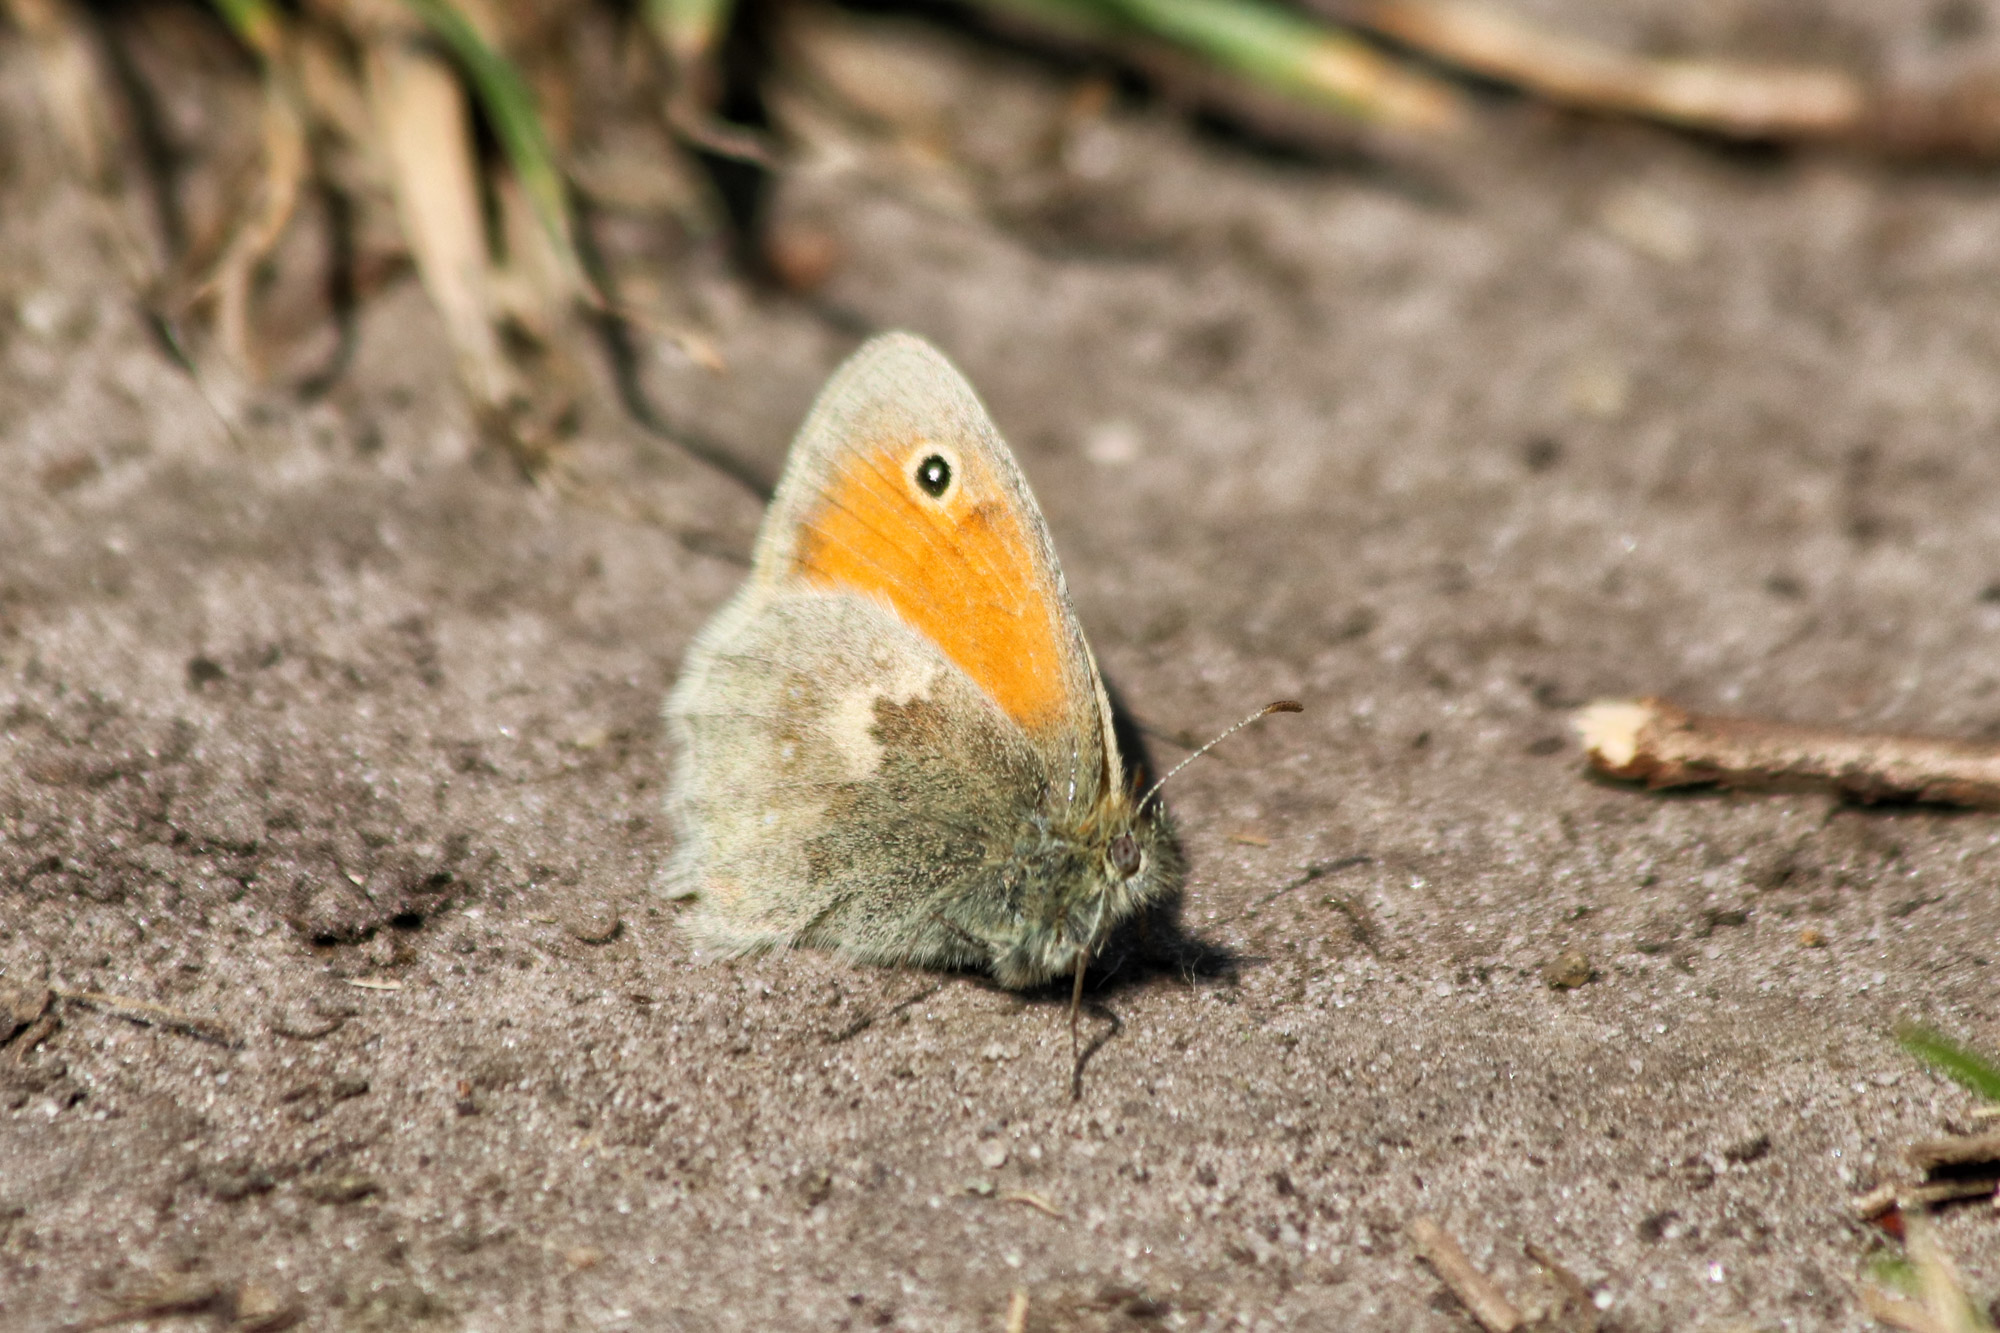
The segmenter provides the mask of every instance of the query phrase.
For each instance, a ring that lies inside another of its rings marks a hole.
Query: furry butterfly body
[[[701,942],[732,953],[795,945],[829,947],[862,962],[987,968],[1006,986],[1030,986],[1077,968],[1116,923],[1178,888],[1182,867],[1163,813],[1134,799],[1113,737],[1109,704],[1059,571],[1043,519],[1012,457],[968,383],[930,346],[895,333],[870,341],[831,378],[799,433],[760,533],[750,579],[694,641],[665,711],[678,762],[668,802],[678,841],[666,874],[668,891],[696,899],[687,924]]]

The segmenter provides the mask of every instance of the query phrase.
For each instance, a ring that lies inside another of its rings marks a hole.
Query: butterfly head
[[[1028,987],[1074,972],[1078,961],[1096,953],[1119,923],[1175,892],[1184,871],[1168,820],[1157,806],[1142,810],[1122,792],[1077,821],[1057,817],[1030,821],[1017,838],[1002,879],[1006,883],[1005,906],[979,925],[978,934],[991,945],[990,969],[1003,986]]]

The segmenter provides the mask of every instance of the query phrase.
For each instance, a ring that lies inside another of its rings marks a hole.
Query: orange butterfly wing
[[[793,573],[815,587],[876,595],[934,643],[1026,731],[1039,734],[1066,724],[1072,707],[1065,670],[1060,594],[1039,566],[1036,544],[998,475],[978,454],[931,445],[921,437],[874,441],[851,452],[822,486],[817,504],[802,518],[793,550]],[[923,494],[911,469],[935,449],[954,466],[953,486],[938,500]]]

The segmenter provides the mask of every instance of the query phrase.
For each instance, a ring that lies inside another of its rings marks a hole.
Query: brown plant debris
[[[0,983],[0,1046],[5,1046],[21,1033],[30,1028],[43,1018],[53,998],[51,992],[40,986],[21,987]]]
[[[1427,1263],[1487,1333],[1514,1333],[1523,1326],[1523,1319],[1503,1291],[1471,1262],[1457,1242],[1433,1219],[1421,1216],[1409,1225],[1408,1234],[1420,1257]]]
[[[2000,1130],[1985,1133],[1920,1141],[1905,1148],[1903,1157],[1912,1167],[1927,1174],[1928,1179],[1918,1183],[1890,1181],[1852,1199],[1849,1205],[1857,1218],[1869,1222],[1898,1212],[1906,1215],[1948,1203],[1992,1197],[2000,1201]]]
[[[151,1278],[138,1289],[121,1298],[115,1310],[64,1326],[60,1333],[83,1333],[139,1323],[202,1315],[213,1316],[228,1333],[277,1333],[298,1323],[304,1312],[295,1304],[255,1282],[234,1284],[183,1276]]]
[[[1592,768],[1605,776],[1642,782],[1653,789],[1712,783],[1730,787],[1823,786],[1864,803],[1896,799],[2000,810],[2000,748],[1990,744],[1887,733],[1870,733],[1753,718],[1694,713],[1660,698],[1594,702],[1578,712],[1574,720]]]
[[[381,35],[366,51],[366,84],[374,123],[384,150],[399,212],[421,280],[438,311],[450,338],[464,383],[484,411],[499,411],[517,390],[494,326],[494,308],[489,286],[489,262],[474,157],[474,141],[465,95],[447,61],[397,31]]]
[[[1550,1251],[1532,1241],[1524,1244],[1525,1253],[1545,1271],[1553,1281],[1561,1295],[1561,1308],[1545,1316],[1543,1322],[1567,1333],[1597,1333],[1599,1325],[1598,1312],[1590,1291],[1580,1278]]]

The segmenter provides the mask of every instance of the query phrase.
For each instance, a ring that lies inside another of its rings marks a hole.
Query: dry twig
[[[1891,1182],[1852,1199],[1849,1204],[1857,1219],[1867,1221],[1885,1217],[1892,1212],[1909,1212],[1970,1199],[1997,1197],[1996,1191],[2000,1191],[2000,1178],[1975,1177],[1960,1179],[1946,1179],[1915,1185]]]
[[[1488,1333],[1515,1333],[1523,1324],[1522,1317],[1499,1287],[1472,1263],[1454,1239],[1433,1219],[1421,1216],[1409,1225],[1408,1232],[1418,1253]]]
[[[51,992],[61,999],[107,1015],[142,1025],[160,1028],[233,1049],[241,1048],[241,1040],[225,1026],[215,1021],[191,1016],[164,1005],[149,1001],[91,991],[76,991],[52,986]]]
[[[1023,1204],[1058,1220],[1067,1220],[1067,1215],[1041,1195],[1027,1191],[1014,1190],[1001,1192],[998,1196],[1000,1201]]]
[[[1858,1220],[1871,1221],[1895,1212],[1916,1213],[1941,1204],[2000,1195],[2000,1130],[1977,1135],[1949,1137],[1917,1142],[1906,1147],[1903,1156],[1910,1165],[1934,1177],[1921,1183],[1888,1182],[1852,1199],[1849,1204]],[[1983,1166],[1986,1170],[1966,1171]]]
[[[256,340],[250,322],[251,295],[257,268],[274,250],[294,215],[310,166],[306,116],[288,78],[275,69],[267,71],[261,115],[262,154],[256,181],[242,181],[229,217],[208,241],[181,256],[158,284],[152,303],[159,317],[171,326],[197,305],[212,300],[215,307],[215,329],[224,352],[234,366],[256,375]]]
[[[1004,1325],[1005,1333],[1025,1333],[1030,1303],[1028,1293],[1025,1288],[1015,1288],[1010,1297]]]
[[[1857,1220],[1869,1221],[1885,1215],[1898,1206],[1899,1192],[1902,1187],[1893,1181],[1878,1186],[1861,1195],[1855,1196],[1849,1201],[1849,1206]]]
[[[234,1285],[195,1278],[157,1278],[123,1300],[117,1310],[62,1327],[61,1333],[89,1333],[133,1323],[151,1323],[162,1319],[207,1314],[219,1319],[231,1333],[278,1333],[295,1325],[304,1312],[254,1281]]]
[[[2000,1130],[1978,1135],[1951,1137],[1922,1141],[1911,1145],[1904,1150],[1904,1157],[1914,1168],[1930,1171],[1942,1166],[1964,1166],[2000,1162]]]
[[[1641,781],[1654,788],[1713,783],[1733,787],[1829,785],[1848,797],[1863,801],[1901,800],[2000,809],[2000,746],[1887,733],[1859,733],[1834,728],[1689,712],[1663,699],[1597,702],[1581,710],[1574,721],[1593,769],[1609,777]]]

